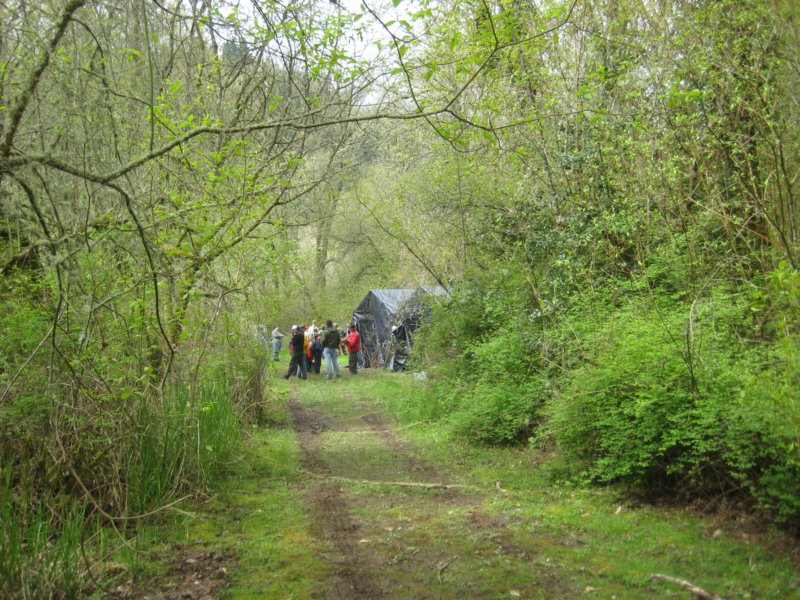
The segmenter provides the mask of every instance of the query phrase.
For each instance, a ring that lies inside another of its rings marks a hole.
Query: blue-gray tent
[[[430,302],[433,297],[446,295],[445,289],[440,287],[418,287],[420,288],[371,289],[353,312],[353,321],[361,337],[362,349],[359,359],[359,365],[363,367],[387,367],[397,371],[401,371],[407,357],[406,351],[412,344],[412,335],[429,311]]]

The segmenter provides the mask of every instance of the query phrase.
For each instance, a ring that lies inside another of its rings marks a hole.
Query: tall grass
[[[140,407],[136,418],[139,430],[135,438],[128,465],[127,507],[130,511],[141,512],[175,497],[188,484],[192,487],[205,486],[231,454],[239,434],[239,419],[236,415],[228,385],[222,380],[210,380],[200,384],[193,397],[187,386],[176,386],[167,396],[161,406],[144,405]]]
[[[52,597],[57,589],[57,597],[76,598],[80,595],[82,578],[80,566],[81,535],[84,522],[84,513],[77,507],[69,504],[59,515],[40,504],[31,510],[28,504],[15,497],[11,485],[11,468],[5,468],[0,485],[0,570],[0,598],[37,598]]]
[[[223,376],[200,383],[193,396],[186,385],[176,386],[160,401],[154,399],[142,400],[134,412],[134,427],[125,432],[120,452],[123,458],[119,475],[125,500],[125,506],[103,506],[109,513],[127,516],[147,513],[179,497],[207,486],[231,456],[238,439],[240,424],[235,408],[235,398]],[[82,554],[97,555],[101,550],[103,535],[96,536],[90,546],[82,549],[82,539],[93,538],[83,530],[101,533],[98,520],[89,521],[87,499],[66,495],[62,491],[35,489],[30,482],[13,475],[11,464],[3,469],[0,464],[0,598],[78,598],[92,586],[82,560]]]

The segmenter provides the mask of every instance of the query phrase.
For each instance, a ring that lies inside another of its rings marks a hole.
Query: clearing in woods
[[[153,547],[138,584],[119,588],[120,596],[158,598],[309,598],[343,599],[586,598],[787,598],[800,596],[797,547],[783,536],[760,529],[747,518],[641,504],[604,489],[585,489],[561,483],[541,451],[533,448],[499,449],[475,448],[448,438],[435,426],[410,420],[407,399],[425,393],[413,377],[370,369],[334,382],[311,374],[308,381],[277,379],[277,367],[269,366],[268,373],[279,392],[269,400],[268,426],[252,430],[240,461],[231,467],[231,475],[209,500],[187,513],[167,534],[169,540]],[[405,424],[393,416],[405,410]]]

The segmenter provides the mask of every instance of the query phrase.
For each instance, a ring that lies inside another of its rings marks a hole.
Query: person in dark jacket
[[[358,366],[358,353],[361,349],[360,336],[354,324],[348,324],[348,332],[343,342],[347,349],[348,353],[348,368],[351,374],[357,374]]]
[[[341,338],[338,330],[333,324],[332,320],[327,320],[326,325],[321,340],[323,348],[323,356],[326,362],[326,379],[332,379],[334,372],[337,379],[341,377],[341,372],[338,363],[338,357],[339,347],[341,343]]]
[[[323,349],[319,334],[315,334],[313,340],[310,345],[309,351],[312,357],[312,365],[311,369],[313,373],[320,374]]]
[[[293,325],[291,332],[292,336],[290,345],[292,352],[291,359],[287,373],[283,377],[287,379],[296,372],[301,379],[307,379],[306,364],[306,358],[304,352],[304,335],[297,325]]]

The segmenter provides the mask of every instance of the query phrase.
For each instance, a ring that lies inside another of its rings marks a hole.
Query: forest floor
[[[412,599],[507,598],[692,598],[703,590],[727,598],[800,598],[800,555],[794,542],[741,513],[647,505],[606,489],[590,489],[559,482],[546,454],[534,448],[496,449],[478,448],[452,440],[434,425],[397,420],[398,399],[417,385],[411,376],[367,370],[334,382],[313,374],[308,381],[277,379],[278,365],[269,367],[278,393],[269,400],[268,427],[253,428],[228,476],[211,497],[144,535],[135,579],[117,588],[117,597],[162,599],[239,598]],[[689,591],[690,582],[702,590]]]

